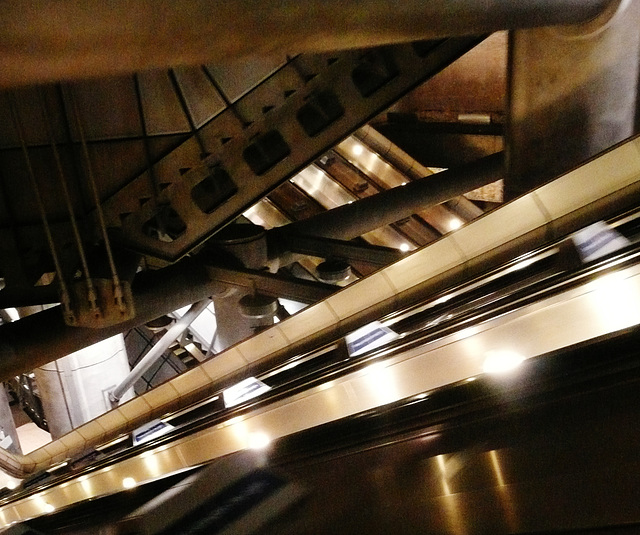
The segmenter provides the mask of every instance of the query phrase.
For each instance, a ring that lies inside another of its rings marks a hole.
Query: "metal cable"
[[[203,159],[209,154],[205,146],[199,130],[196,126],[187,104],[186,98],[177,78],[175,71],[171,68],[168,72],[172,85],[180,103],[183,113],[189,125],[191,134],[196,140],[200,149],[201,159]]]
[[[91,186],[97,214],[104,242],[113,281],[115,301],[121,311],[125,311],[126,307],[121,283],[117,272],[109,239],[99,196],[93,172],[85,135],[75,98],[72,90],[68,87],[68,92],[80,138],[82,150],[86,165],[87,176]]]
[[[61,266],[51,231],[35,174],[31,162],[26,144],[23,128],[20,122],[15,100],[13,93],[8,93],[7,95],[11,117],[15,128],[18,134],[21,147],[25,160],[30,181],[34,192],[39,213],[53,260],[60,287],[60,295],[65,315],[71,320],[73,316],[70,306],[70,301],[68,289],[62,271]]]
[[[163,218],[160,213],[159,206],[159,193],[160,189],[158,183],[153,164],[146,121],[144,114],[142,99],[142,95],[140,87],[140,82],[138,74],[133,74],[134,88],[136,96],[136,106],[142,132],[142,136],[145,158],[152,195],[152,200],[154,213],[158,214],[156,218],[160,234],[165,236],[166,232]]]
[[[251,123],[244,118],[241,113],[236,107],[235,103],[231,102],[225,92],[214,77],[213,75],[206,66],[202,66],[202,69],[205,75],[220,97],[228,110],[229,108],[233,114],[240,123],[243,129],[246,129]]]
[[[67,180],[64,172],[54,134],[52,129],[49,115],[43,93],[41,88],[38,88],[38,94],[41,108],[47,132],[52,149],[60,183],[63,192],[73,231],[85,278],[87,284],[88,300],[91,303],[92,309],[97,308],[97,299],[86,256],[82,241],[75,216],[69,192]]]

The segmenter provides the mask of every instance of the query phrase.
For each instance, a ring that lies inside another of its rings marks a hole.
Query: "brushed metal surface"
[[[253,410],[225,422],[60,485],[43,491],[0,509],[0,520],[4,525],[42,515],[53,508],[60,509],[82,500],[94,498],[122,490],[125,478],[131,478],[140,483],[238,451],[250,448],[258,436],[272,440],[342,418],[378,408],[392,402],[419,395],[445,385],[482,375],[486,358],[496,351],[516,351],[526,359],[605,335],[640,323],[640,264],[603,276],[573,289],[540,301],[373,364],[363,369],[287,398]],[[432,500],[449,520],[451,533],[462,533],[455,525],[458,489],[455,480],[446,478],[447,458],[439,481]],[[506,481],[508,472],[498,468],[502,453],[498,452],[484,460],[494,472],[494,478]],[[487,498],[482,492],[473,502],[472,510],[482,510],[481,502]],[[488,505],[498,507],[502,498],[499,491]],[[559,485],[574,485],[573,479],[559,479]]]

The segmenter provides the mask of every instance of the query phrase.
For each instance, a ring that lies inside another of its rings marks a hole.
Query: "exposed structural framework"
[[[244,268],[227,269],[210,263],[210,256],[205,249],[201,254],[189,257],[167,268],[137,275],[133,295],[137,316],[132,320],[99,329],[65,325],[57,309],[53,308],[2,327],[3,338],[0,347],[0,376],[10,377],[75,351],[85,346],[156,318],[160,314],[169,312],[203,299],[224,293],[227,284],[243,284],[268,295],[276,297],[289,297],[311,303],[326,297],[337,290],[335,286],[302,280],[287,279],[271,274]],[[404,217],[418,206],[422,209],[473,188],[503,178],[503,161],[500,153],[473,164],[460,169],[446,171],[344,206],[338,222],[350,233],[373,229],[390,222],[389,217]],[[304,221],[299,228],[292,224],[293,231],[288,232],[286,226],[267,232],[276,249],[288,249],[287,243],[306,239]],[[361,217],[361,206],[369,213],[367,217]],[[381,202],[387,206],[374,215]],[[356,246],[343,246],[343,250],[353,251]],[[441,196],[437,190],[444,186],[445,196]],[[313,225],[317,221],[311,217],[308,222]],[[360,253],[367,253],[366,249],[360,247]],[[38,331],[38,337],[29,335]],[[337,231],[332,225],[328,230]],[[254,268],[262,265],[260,260]]]
[[[6,285],[4,296],[34,294],[51,300],[51,290],[43,279],[50,269],[59,287],[67,324],[100,327],[123,322],[133,316],[133,301],[129,292],[136,261],[131,251],[166,261],[176,261],[277,186],[375,114],[478,43],[479,38],[470,37],[323,56],[300,56],[290,61],[251,92],[198,129],[192,122],[192,136],[154,164],[146,144],[148,169],[109,196],[108,191],[114,184],[103,182],[99,193],[94,162],[87,134],[87,118],[80,115],[76,86],[40,89],[30,98],[36,121],[44,123],[43,131],[49,131],[44,150],[53,161],[59,180],[58,186],[47,181],[46,169],[35,166],[35,149],[30,146],[21,126],[27,112],[21,111],[10,92],[8,101],[22,156],[11,155],[11,164],[26,170],[37,200],[45,194],[63,197],[60,203],[38,203],[40,224],[34,225],[28,214],[11,213],[16,195],[25,195],[17,183],[4,186],[6,220],[11,223],[0,229],[2,253],[0,269]],[[70,192],[70,181],[79,174],[87,179],[90,189],[87,196],[80,185]],[[54,124],[60,120],[68,122],[67,140],[62,143]],[[55,266],[38,273],[49,257]],[[134,78],[136,92],[140,92],[138,78]],[[108,273],[100,268],[101,264],[110,266]],[[147,129],[141,116],[143,135]],[[78,218],[84,222],[79,231]]]
[[[10,474],[20,477],[82,452],[89,447],[118,436],[168,412],[175,410],[234,383],[251,373],[270,368],[288,357],[334,340],[396,308],[417,302],[425,296],[481,273],[533,248],[566,235],[584,226],[612,214],[612,205],[618,212],[636,205],[640,187],[640,140],[636,138],[610,150],[592,161],[550,183],[486,215],[400,261],[340,291],[334,295],[222,353],[194,369],[76,429],[71,433],[27,456],[16,456],[0,451],[1,467]],[[588,188],[583,187],[585,178],[594,175],[601,177]],[[549,339],[547,350],[553,350],[554,339]]]
[[[566,171],[637,132],[640,116],[637,98],[640,1],[570,0],[479,1],[404,3],[392,18],[384,2],[309,3],[313,21],[305,28],[296,17],[310,13],[289,4],[263,2],[235,26],[224,24],[247,6],[231,0],[215,20],[197,15],[212,9],[199,0],[186,0],[179,13],[162,0],[173,39],[184,36],[179,53],[196,67],[176,67],[174,51],[159,45],[157,54],[125,54],[134,59],[115,64],[85,53],[99,42],[102,54],[113,51],[113,6],[95,8],[94,33],[86,34],[73,2],[58,2],[58,18],[31,40],[28,36],[45,21],[49,7],[34,0],[4,34],[0,23],[0,51],[7,50],[7,69],[0,74],[0,83],[67,78],[56,86],[13,88],[0,98],[0,307],[61,302],[61,306],[0,327],[0,377],[9,377],[181,307],[196,303],[121,385],[107,387],[114,409],[25,457],[0,451],[0,466],[18,478],[83,453],[121,433],[127,433],[212,394],[220,397],[251,375],[263,378],[296,354],[336,340],[380,316],[463,281],[550,240],[561,239],[582,226],[637,205],[640,185],[640,144],[633,138],[573,171]],[[358,149],[392,162],[376,145],[375,133],[355,129],[499,28],[509,28],[509,93],[505,153],[429,176],[423,172],[375,182],[362,162],[349,159]],[[193,369],[125,403],[122,396],[147,365],[211,298],[219,303],[232,294],[234,310],[226,318],[250,317],[258,334],[207,361],[203,351]],[[248,446],[242,430],[280,415],[286,433],[327,422],[320,409],[302,423],[286,417],[284,406],[309,407],[295,397],[251,416],[246,427],[229,424],[192,437],[199,454],[174,466],[181,469]],[[268,46],[288,52],[285,60],[230,97],[220,85],[215,66],[202,64],[224,52],[242,58],[252,46],[256,55]],[[525,346],[532,356],[626,327],[612,320],[584,329],[553,330],[564,319],[550,300],[545,337]],[[504,176],[510,204],[471,223],[483,210],[466,199],[448,200]],[[421,367],[406,366],[406,376],[421,377],[386,403],[446,384],[436,372],[451,365],[450,354]],[[149,0],[132,0],[124,19],[140,22],[140,31],[118,50],[148,46],[143,38],[156,22],[137,18],[154,8]],[[509,320],[481,339],[518,342],[518,332],[536,332],[535,304],[528,320]],[[278,297],[314,305],[266,330],[278,308]],[[0,513],[4,521],[41,513],[38,495]],[[34,74],[30,62],[56,48],[65,61]],[[345,396],[341,416],[377,408]],[[431,207],[449,216],[470,211],[450,227],[426,214]],[[67,81],[90,73],[119,73],[109,80]],[[68,22],[68,43],[61,43],[52,29],[62,20]],[[245,33],[234,40],[215,30],[219,24]],[[589,313],[575,303],[569,307],[572,322]],[[323,182],[339,192],[333,199],[317,186]],[[580,23],[574,26],[527,29],[556,23]],[[236,223],[248,219],[266,227],[257,229]],[[627,274],[637,294],[637,268]],[[334,283],[361,277],[344,290]],[[57,508],[69,504],[62,499],[49,495]],[[446,377],[463,379],[462,366]],[[316,25],[323,17],[334,22],[326,28]],[[10,69],[23,60],[24,73]],[[538,186],[563,173],[555,183]]]
[[[170,170],[168,164],[176,165],[176,161],[168,158],[155,165],[155,173],[161,183],[161,190],[154,199],[146,176],[140,176],[104,203],[109,225],[122,228],[124,244],[139,251],[168,260],[175,260],[200,243],[208,236],[237,217],[273,188],[306,166],[349,133],[387,107],[405,93],[443,68],[479,42],[476,37],[429,42],[367,51],[347,52],[326,56],[301,56],[291,61],[235,106],[222,114],[198,131],[204,146],[212,148],[212,153],[200,165]],[[244,124],[239,125],[238,112]]]

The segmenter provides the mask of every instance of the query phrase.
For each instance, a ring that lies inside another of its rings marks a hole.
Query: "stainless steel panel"
[[[125,478],[131,477],[138,483],[236,451],[250,448],[259,435],[263,441],[274,440],[292,433],[426,392],[448,384],[482,375],[488,359],[498,355],[517,354],[520,358],[527,359],[640,323],[640,264],[604,276],[578,287],[392,357],[372,364],[366,368],[285,399],[251,411],[226,422],[65,484],[64,488],[56,487],[1,509],[0,518],[7,522],[26,519],[75,502],[80,495],[86,499],[122,489]],[[474,493],[473,479],[457,480],[458,464],[467,460],[446,456],[428,461],[437,464],[428,473],[437,474],[435,484],[427,486],[438,510],[445,515],[455,512],[447,504],[461,492]],[[510,484],[510,473],[501,467],[503,452],[487,455],[483,452],[471,455],[480,458],[500,489]],[[487,506],[499,509],[502,499],[499,492]],[[479,507],[481,502],[472,501],[472,508]],[[560,484],[573,484],[569,478]],[[448,531],[457,533],[451,524]],[[517,368],[509,373],[517,374]]]

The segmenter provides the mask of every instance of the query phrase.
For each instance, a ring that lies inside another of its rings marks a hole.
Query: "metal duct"
[[[257,3],[240,0],[213,3],[206,0],[119,0],[87,3],[70,0],[28,0],[4,4],[0,30],[0,85],[7,86],[73,78],[102,76],[168,66],[217,62],[221,63],[257,55],[268,56],[363,47],[447,36],[483,34],[498,30],[584,22],[595,17],[611,4],[610,0],[435,0],[428,2],[410,0],[397,4],[379,0],[309,0],[302,5],[298,1],[263,0]]]
[[[423,179],[408,183],[404,186],[393,188],[382,193],[347,204],[305,220],[290,224],[271,231],[274,235],[283,234],[299,234],[346,240],[355,238],[369,231],[410,216],[418,211],[441,203],[462,194],[503,178],[504,168],[503,153],[497,153],[472,163],[432,175]]]

